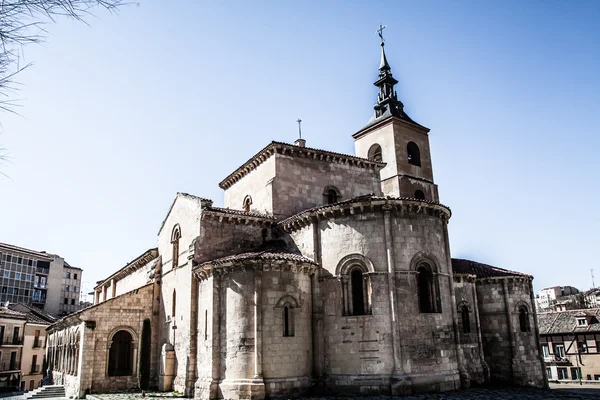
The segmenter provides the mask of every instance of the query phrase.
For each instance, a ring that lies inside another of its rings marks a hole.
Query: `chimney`
[[[305,147],[306,141],[307,140],[303,139],[299,138],[300,139],[296,139],[295,143],[293,144],[299,147]]]

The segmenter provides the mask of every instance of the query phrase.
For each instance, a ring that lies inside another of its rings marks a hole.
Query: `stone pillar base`
[[[410,380],[406,374],[393,374],[390,378],[390,394],[393,396],[404,396],[412,394],[412,389]]]
[[[242,399],[263,400],[265,397],[265,385],[262,378],[254,378],[252,379],[226,379],[221,382],[219,386],[222,397],[226,399]]]

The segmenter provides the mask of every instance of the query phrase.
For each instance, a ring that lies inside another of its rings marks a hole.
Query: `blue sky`
[[[10,151],[11,163],[2,167],[10,179],[0,178],[0,241],[61,254],[72,264],[83,268],[88,287],[156,244],[157,230],[178,190],[211,198],[220,206],[224,195],[216,184],[271,140],[293,142],[297,132],[296,118],[301,117],[308,146],[352,154],[352,135],[368,121],[376,96],[375,86],[380,48],[375,31],[380,23],[386,24],[386,50],[405,109],[413,119],[429,128],[435,178],[442,202],[453,209],[450,230],[452,255],[534,274],[534,288],[558,285],[591,286],[590,269],[595,267],[600,282],[598,255],[600,214],[594,205],[600,194],[598,183],[600,135],[600,1],[490,1],[266,2],[142,1],[124,9],[116,17],[101,11],[85,25],[67,20],[50,26],[47,44],[24,49],[25,60],[35,64],[20,76],[21,117],[2,113],[0,143]]]

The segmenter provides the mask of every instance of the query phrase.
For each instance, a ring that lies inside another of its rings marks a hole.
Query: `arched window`
[[[181,237],[181,233],[179,224],[177,224],[173,229],[171,238],[172,248],[172,269],[174,269],[178,267],[179,247],[179,242]]]
[[[323,192],[324,198],[326,204],[332,204],[336,203],[340,201],[340,193],[338,189],[336,187],[332,186],[327,186]]]
[[[463,333],[470,333],[471,331],[470,323],[469,310],[467,305],[466,304],[461,307],[461,311],[462,323]]]
[[[420,168],[421,164],[420,155],[420,151],[417,145],[413,142],[409,142],[407,145],[407,149],[408,163],[412,165],[419,166]]]
[[[286,295],[279,299],[275,308],[276,309],[281,309],[282,332],[283,337],[291,337],[295,336],[294,327],[294,309],[298,308],[299,305],[295,298],[289,295]]]
[[[133,374],[133,354],[132,337],[130,333],[124,330],[120,330],[113,337],[109,352],[108,375],[111,376],[128,376]]]
[[[519,319],[520,331],[523,332],[530,332],[529,315],[527,308],[525,306],[521,306],[519,309]]]
[[[369,159],[381,162],[382,160],[382,151],[381,146],[377,144],[373,144],[370,148],[368,152],[368,157]]]
[[[250,211],[250,207],[252,203],[252,198],[248,195],[244,198],[243,205],[243,210],[244,212],[248,212]]]
[[[172,295],[172,311],[171,315],[173,320],[175,320],[176,312],[176,291],[174,288]]]
[[[352,315],[365,315],[365,300],[364,291],[363,274],[360,269],[355,269],[351,271],[350,280],[352,296]]]
[[[415,193],[415,199],[424,200],[425,200],[425,195],[423,191],[421,190],[416,190]]]
[[[289,337],[294,336],[293,329],[292,313],[292,309],[286,305],[283,309],[283,317],[284,325],[283,336],[285,337]]]
[[[417,284],[420,313],[431,313],[440,312],[441,308],[441,304],[439,302],[438,289],[430,266],[426,264],[421,264],[417,269]]]

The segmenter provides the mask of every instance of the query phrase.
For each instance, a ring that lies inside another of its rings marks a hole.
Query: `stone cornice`
[[[494,283],[498,283],[503,281],[512,282],[518,281],[525,282],[531,282],[533,279],[533,277],[529,275],[522,275],[518,276],[501,276],[491,277],[477,278],[476,282],[484,284]]]
[[[220,276],[230,274],[248,271],[290,271],[296,273],[303,273],[311,276],[319,266],[311,262],[301,261],[279,260],[247,259],[245,260],[234,260],[217,265],[213,263],[209,262],[200,265],[193,270],[194,275],[200,280],[205,280],[214,275]]]
[[[250,212],[242,212],[244,211],[226,209],[222,208],[211,207],[203,210],[201,219],[214,219],[220,222],[248,225],[271,225],[276,223],[276,218],[268,215],[261,214]]]
[[[126,265],[122,268],[105,279],[101,281],[94,287],[94,291],[101,287],[110,285],[113,279],[117,281],[130,274],[138,270],[152,261],[158,257],[158,248],[154,248],[148,250],[137,258],[131,262]]]
[[[383,168],[386,163],[345,154],[307,147],[302,147],[286,143],[273,141],[268,145],[257,153],[241,166],[219,183],[219,187],[223,189],[227,189],[249,173],[263,163],[274,154],[280,154],[294,157],[310,159],[334,163],[345,164],[355,166],[361,168]]]
[[[352,137],[356,140],[365,135],[383,126],[394,123],[402,124],[408,126],[425,134],[426,134],[431,130],[415,122],[410,122],[394,116],[393,116],[379,120],[372,125],[368,125],[352,135]]]
[[[429,201],[405,198],[379,197],[368,195],[333,204],[317,207],[303,211],[280,222],[278,224],[285,232],[290,233],[309,225],[317,221],[342,216],[347,216],[369,212],[381,212],[390,211],[401,215],[407,213],[422,214],[439,218],[446,222],[451,216],[451,212],[449,208],[441,204]]]

